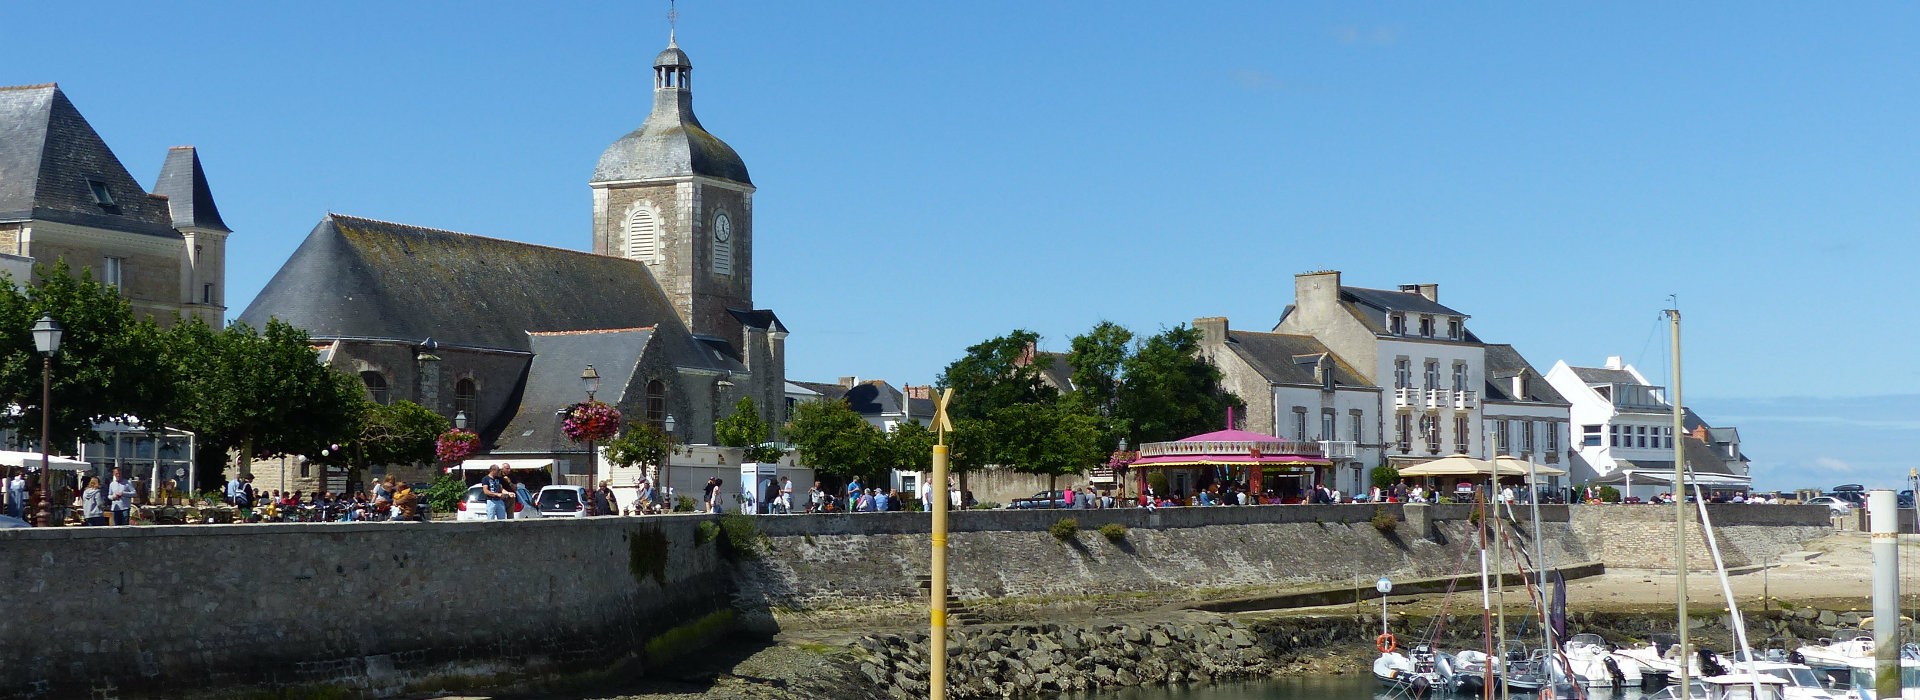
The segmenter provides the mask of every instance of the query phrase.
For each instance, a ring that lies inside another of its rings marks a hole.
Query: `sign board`
[[[1116,480],[1115,470],[1109,467],[1102,466],[1091,469],[1087,472],[1089,481],[1095,483],[1114,483]]]
[[[762,503],[769,481],[778,482],[778,463],[743,462],[740,466],[740,508],[742,513],[751,514],[764,514],[768,512],[768,504]]]
[[[1386,594],[1390,592],[1392,588],[1392,582],[1387,578],[1382,576],[1376,583],[1376,590],[1382,594]]]

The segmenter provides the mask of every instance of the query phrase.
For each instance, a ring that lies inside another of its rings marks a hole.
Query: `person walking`
[[[135,489],[125,478],[121,469],[115,468],[112,472],[112,480],[107,489],[107,494],[112,525],[130,525],[130,512]]]
[[[25,509],[27,497],[27,491],[25,473],[25,469],[17,469],[7,483],[8,509],[11,516],[18,519],[25,519]]]
[[[506,520],[506,501],[508,494],[500,475],[501,470],[497,464],[489,467],[487,475],[481,479],[482,494],[485,500],[487,520]]]
[[[778,502],[779,509],[781,514],[791,514],[793,491],[793,486],[791,481],[788,477],[782,476],[780,482],[780,496]]]
[[[108,524],[105,508],[105,496],[98,477],[89,477],[82,497],[83,523],[88,526],[103,526]]]

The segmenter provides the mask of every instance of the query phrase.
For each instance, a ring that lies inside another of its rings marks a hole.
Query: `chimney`
[[[920,400],[932,400],[932,385],[913,386],[909,384],[906,388],[906,393],[909,398]]]
[[[1341,274],[1337,269],[1296,274],[1296,284],[1295,306],[1298,311],[1317,310],[1313,313],[1326,313],[1338,305],[1341,282]]]
[[[1216,316],[1212,317],[1201,317],[1193,319],[1193,327],[1202,333],[1202,343],[1209,345],[1218,345],[1226,342],[1229,329],[1228,318],[1223,316]]]
[[[841,376],[838,382],[841,388],[850,390],[859,384],[858,376]]]
[[[1608,356],[1604,365],[1604,369],[1615,370],[1620,370],[1624,368],[1623,358],[1620,356]]]
[[[1037,355],[1037,344],[1029,341],[1023,349],[1020,358],[1016,364],[1019,366],[1029,366],[1035,363]]]
[[[1692,433],[1692,437],[1701,441],[1701,442],[1710,444],[1708,428],[1704,424],[1696,426]]]
[[[1398,287],[1401,292],[1418,294],[1430,301],[1437,303],[1437,284],[1426,283],[1428,284],[1403,284]]]
[[[1527,400],[1527,378],[1525,372],[1520,372],[1510,379],[1512,385],[1511,392],[1512,397],[1517,400]]]

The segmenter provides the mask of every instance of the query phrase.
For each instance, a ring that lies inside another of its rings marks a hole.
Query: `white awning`
[[[36,452],[6,451],[0,451],[0,466],[38,468],[42,461],[42,455]],[[89,462],[53,455],[49,459],[52,469],[59,470],[80,471],[91,469]]]
[[[1633,483],[1654,484],[1671,484],[1674,474],[1669,470],[1650,470],[1644,471],[1628,469],[1618,471],[1614,474],[1595,480],[1596,483],[1615,484]],[[1703,474],[1687,474],[1684,483],[1710,487],[1717,486],[1728,486],[1745,487],[1751,485],[1751,478],[1731,475]]]
[[[496,465],[506,465],[510,471],[550,471],[555,465],[555,460],[550,458],[534,459],[467,459],[457,466],[448,468],[448,472],[463,471],[486,471]]]

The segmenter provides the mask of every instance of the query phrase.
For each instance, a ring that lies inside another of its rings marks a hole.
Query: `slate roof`
[[[1466,316],[1467,315],[1428,299],[1424,296],[1414,292],[1394,291],[1344,286],[1339,287],[1342,301],[1349,301],[1385,311],[1396,311],[1440,315]]]
[[[227,232],[231,231],[220,217],[196,150],[191,145],[171,148],[155,185],[154,193],[166,196],[173,226],[177,228],[192,227]]]
[[[1638,385],[1640,381],[1627,371],[1603,368],[1575,367],[1568,368],[1581,380],[1590,385],[1613,384],[1621,384]]]
[[[727,308],[728,312],[745,326],[785,333],[788,330],[771,309],[762,309],[746,310]]]
[[[1486,401],[1525,402],[1571,405],[1568,401],[1544,379],[1543,375],[1529,363],[1509,344],[1486,344],[1485,348],[1484,363],[1487,380],[1483,396]],[[1527,397],[1513,396],[1511,379],[1524,371],[1531,377],[1526,383]]]
[[[602,378],[601,388],[595,399],[617,406],[623,404],[637,368],[654,334],[653,327],[594,331],[526,334],[534,354],[516,413],[496,439],[495,453],[540,453],[585,451],[584,446],[571,441],[560,431],[561,421],[558,412],[586,399],[579,375],[586,366],[592,365]]]
[[[328,213],[238,319],[260,328],[273,316],[304,329],[316,338],[353,338],[419,341],[431,336],[441,344],[530,352],[528,331],[567,331],[671,325],[686,333],[671,304],[643,264],[627,259]],[[715,365],[690,343],[676,343],[684,348],[668,348],[674,361]],[[738,364],[719,363],[716,368],[738,369]]]
[[[848,390],[837,383],[828,383],[797,381],[790,381],[790,383],[810,390],[829,400],[835,400],[842,399],[846,394]]]
[[[883,380],[870,380],[861,383],[846,391],[843,398],[853,409],[856,413],[866,416],[901,413],[903,393]]]
[[[1372,387],[1359,374],[1312,336],[1229,330],[1226,345],[1264,378],[1273,383],[1286,384],[1321,385],[1314,377],[1314,367],[1307,358],[1323,354],[1332,355],[1334,360],[1334,379],[1337,386],[1358,387]]]
[[[152,197],[132,176],[56,84],[0,87],[0,221],[43,220],[179,239],[164,199]],[[105,184],[113,204],[98,204],[89,184],[90,178]]]
[[[751,185],[746,165],[732,148],[706,130],[693,113],[691,90],[679,87],[655,88],[652,111],[640,127],[617,140],[602,154],[592,178],[592,182],[604,182],[692,176],[713,177]],[[660,65],[691,65],[676,47],[659,55]]]
[[[1748,476],[1731,467],[1719,453],[1703,442],[1690,436],[1683,436],[1683,453],[1693,474],[1743,477]],[[1624,468],[1631,468],[1637,471],[1660,471],[1670,474],[1673,467],[1672,460],[1657,461],[1653,460],[1618,460],[1615,473]]]
[[[1070,392],[1074,390],[1072,380],[1073,370],[1068,353],[1037,351],[1035,355],[1035,361],[1043,381],[1061,392]]]

